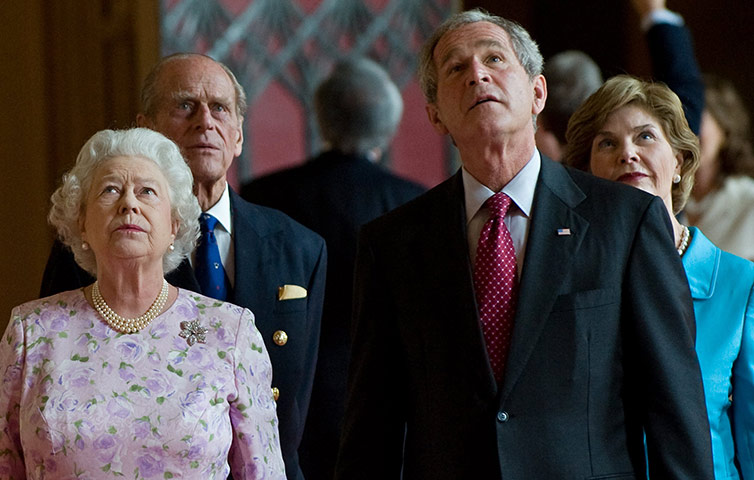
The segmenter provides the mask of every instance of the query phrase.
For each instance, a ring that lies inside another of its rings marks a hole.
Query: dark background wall
[[[629,0],[544,0],[522,1],[488,0],[469,0],[464,2],[466,8],[481,7],[493,13],[516,20],[527,28],[538,43],[545,58],[564,50],[573,49],[583,50],[594,58],[607,76],[619,73],[629,73],[645,77],[651,76],[645,41],[639,29],[639,20],[634,13]],[[667,7],[683,16],[693,35],[698,59],[703,72],[714,72],[731,79],[749,106],[749,111],[754,111],[754,39],[750,29],[754,21],[754,2],[742,0],[667,0]]]
[[[0,104],[3,108],[0,118],[0,221],[3,229],[0,238],[0,331],[4,328],[13,305],[35,298],[53,235],[45,220],[50,195],[63,171],[71,165],[81,145],[95,131],[108,127],[125,127],[131,123],[138,108],[137,92],[144,76],[159,54],[159,0],[65,0],[55,1],[0,1]],[[522,23],[540,44],[545,57],[564,49],[579,48],[594,56],[607,75],[623,71],[646,76],[649,72],[645,45],[628,0],[529,0],[509,1],[477,0],[464,2],[465,8],[479,6]],[[682,14],[693,33],[702,70],[717,72],[733,80],[753,111],[754,91],[749,87],[754,80],[754,38],[748,30],[754,19],[754,2],[739,0],[669,0],[668,7]]]

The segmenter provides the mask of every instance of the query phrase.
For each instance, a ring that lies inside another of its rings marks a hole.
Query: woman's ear
[[[86,214],[83,210],[78,219],[78,226],[82,240],[84,240],[85,242],[86,226],[85,228]]]
[[[677,162],[674,172],[681,175],[681,171],[684,161],[683,153],[679,151],[675,155]]]

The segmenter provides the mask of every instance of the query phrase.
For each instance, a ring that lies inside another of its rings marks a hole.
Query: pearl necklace
[[[147,311],[139,317],[128,319],[121,316],[111,309],[102,296],[98,286],[98,281],[95,281],[92,288],[92,299],[96,310],[103,319],[107,322],[110,327],[119,332],[128,334],[135,333],[149,325],[153,319],[157,317],[161,312],[168,298],[169,286],[168,282],[163,279],[163,285],[161,291]]]
[[[681,238],[678,245],[677,250],[679,256],[683,256],[688,246],[690,234],[689,227],[682,225],[683,230]]]

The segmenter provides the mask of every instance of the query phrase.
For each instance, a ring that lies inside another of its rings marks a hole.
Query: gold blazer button
[[[274,400],[277,401],[279,397],[279,389],[276,387],[272,387],[272,392]]]
[[[286,332],[282,330],[279,330],[273,333],[273,340],[275,344],[279,346],[284,346],[287,342],[288,340],[288,336]]]

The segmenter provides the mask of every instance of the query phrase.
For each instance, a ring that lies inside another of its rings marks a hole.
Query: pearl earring
[[[169,246],[169,250],[172,251],[176,250],[175,249],[174,244],[171,243]]]
[[[85,241],[83,241],[81,245],[82,250],[87,251],[85,250],[89,250],[89,244]]]
[[[680,174],[675,174],[673,178],[673,183],[676,184],[680,183],[680,182],[682,178]]]

